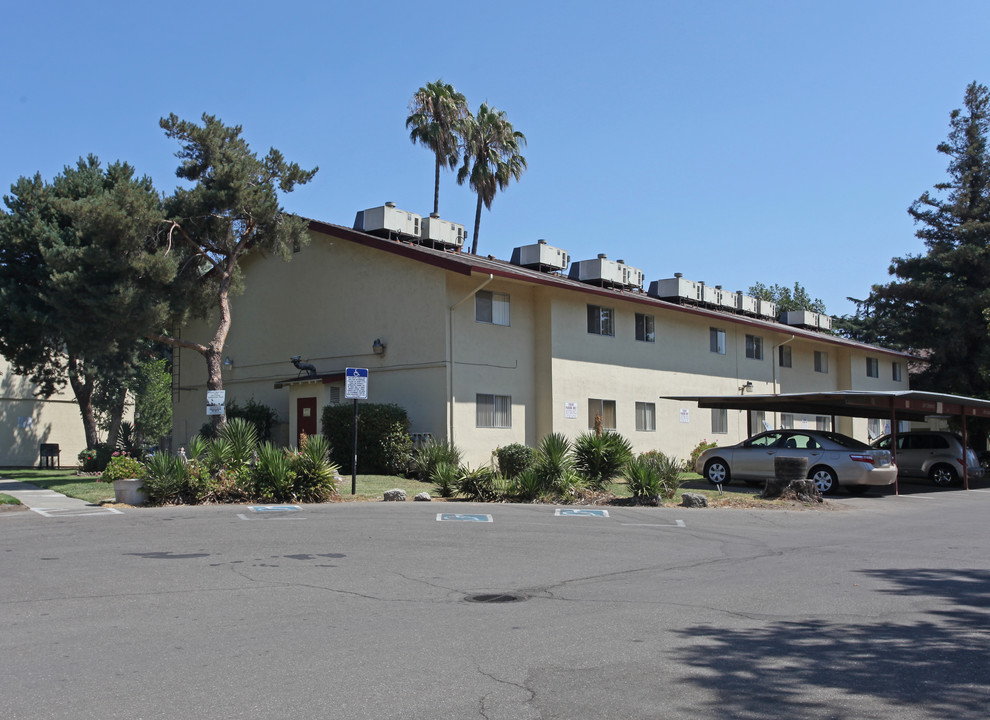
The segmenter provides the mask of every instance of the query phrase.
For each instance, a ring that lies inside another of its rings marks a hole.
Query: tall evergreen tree
[[[202,354],[208,367],[208,390],[223,390],[221,371],[224,345],[232,323],[230,297],[241,290],[241,260],[252,254],[275,254],[288,261],[295,247],[308,243],[307,220],[286,213],[279,204],[279,195],[310,181],[318,169],[302,170],[298,164],[286,162],[280,152],[273,148],[260,159],[241,136],[241,126],[227,126],[214,116],[202,115],[202,125],[182,120],[173,114],[159,122],[168,137],[178,140],[181,148],[176,154],[182,161],[176,172],[178,177],[196,183],[190,188],[180,188],[164,202],[169,224],[166,243],[178,261],[178,273],[172,286],[171,317],[180,324],[191,316],[216,321],[213,336],[203,343],[163,333],[151,333],[149,338]],[[224,416],[215,416],[216,426],[224,423]]]
[[[410,140],[428,147],[435,154],[435,187],[433,212],[438,213],[440,173],[442,167],[455,168],[460,160],[460,136],[464,120],[469,115],[465,97],[450,85],[438,80],[422,87],[416,92],[410,102],[410,113],[406,121],[406,126],[410,131]]]
[[[988,131],[990,127],[990,94],[986,86],[972,82],[966,89],[963,108],[951,112],[949,137],[936,148],[949,159],[946,181],[934,185],[934,192],[926,192],[908,209],[918,228],[915,234],[925,242],[926,253],[893,259],[889,271],[896,279],[886,285],[876,286],[867,301],[859,306],[876,325],[896,313],[902,321],[877,327],[895,331],[899,345],[920,351],[929,362],[915,384],[924,389],[990,398],[990,348],[983,313],[990,305],[990,157],[988,153]]]
[[[489,210],[498,190],[505,190],[512,178],[518,181],[527,167],[526,159],[520,154],[520,149],[526,145],[526,139],[522,132],[516,131],[508,120],[505,113],[483,103],[475,116],[468,117],[464,124],[464,162],[458,173],[457,180],[460,185],[467,181],[478,197],[476,208],[472,248],[472,255],[477,253],[482,203]]]
[[[9,211],[0,215],[0,352],[18,373],[36,383],[38,395],[49,398],[69,383],[79,406],[88,447],[93,447],[99,439],[94,402],[97,394],[112,398],[118,416],[123,410],[123,385],[134,369],[136,353],[143,333],[157,320],[158,299],[175,271],[172,259],[155,251],[155,228],[162,218],[161,199],[147,177],[136,177],[133,168],[119,161],[102,170],[98,159],[91,156],[66,169],[49,184],[39,176],[19,178],[4,201]]]

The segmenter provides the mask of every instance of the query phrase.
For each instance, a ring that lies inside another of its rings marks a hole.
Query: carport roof
[[[990,418],[990,401],[976,398],[929,392],[908,390],[875,392],[861,391],[842,391],[764,395],[751,394],[720,396],[691,395],[685,396],[661,396],[661,400],[696,401],[701,408],[717,408],[824,415],[876,418],[895,418],[906,420],[921,420],[932,415],[946,415]]]

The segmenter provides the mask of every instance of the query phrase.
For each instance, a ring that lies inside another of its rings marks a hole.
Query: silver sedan
[[[865,492],[869,486],[885,486],[895,483],[897,472],[889,451],[875,449],[853,438],[832,432],[793,430],[776,430],[759,434],[733,446],[706,450],[697,459],[695,470],[713,484],[729,483],[733,478],[756,484],[774,476],[774,458],[779,457],[800,457],[808,459],[809,479],[813,479],[822,494],[833,494],[840,484],[853,493]]]

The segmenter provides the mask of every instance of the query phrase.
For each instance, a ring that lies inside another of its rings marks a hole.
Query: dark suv
[[[961,438],[953,433],[937,431],[912,431],[897,434],[896,463],[899,477],[912,477],[929,478],[936,486],[945,487],[955,484],[961,479],[964,461]],[[969,477],[974,478],[983,477],[984,471],[973,449],[967,449],[965,454]],[[873,442],[872,447],[893,451],[890,435],[885,435]]]

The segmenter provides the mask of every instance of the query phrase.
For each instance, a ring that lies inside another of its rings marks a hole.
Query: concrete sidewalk
[[[46,517],[67,516],[76,516],[98,514],[121,514],[120,510],[92,504],[80,499],[68,497],[62,494],[30,484],[14,480],[0,478],[0,493],[14,497],[30,509]]]

